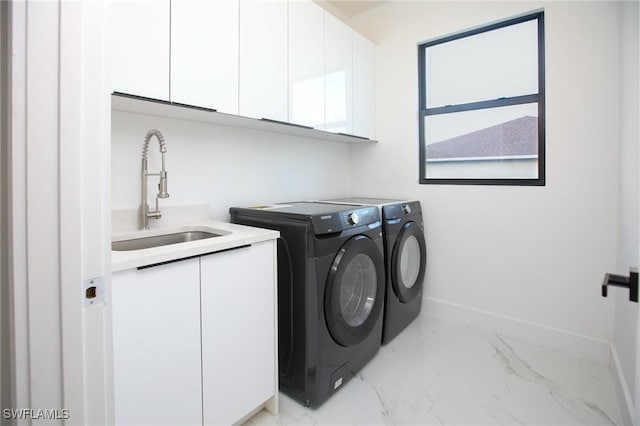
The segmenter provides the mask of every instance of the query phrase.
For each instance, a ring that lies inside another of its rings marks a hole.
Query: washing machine
[[[318,406],[340,389],[365,365],[376,355],[381,344],[385,287],[385,274],[381,222],[378,207],[309,202],[282,203],[230,209],[231,222],[276,230],[282,235],[278,241],[278,306],[279,386],[281,391],[307,406]]]
[[[386,275],[386,290],[382,344],[386,344],[403,331],[419,314],[421,310],[423,290],[427,258],[424,229],[421,205],[419,201],[412,201],[357,197],[341,198],[322,201],[339,204],[373,206],[378,206],[381,215],[384,241],[384,251]]]

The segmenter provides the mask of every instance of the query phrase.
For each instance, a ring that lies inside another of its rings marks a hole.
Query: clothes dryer
[[[280,390],[307,406],[316,406],[321,404],[343,386],[366,364],[374,357],[380,347],[382,334],[385,275],[380,217],[378,208],[313,202],[296,202],[292,203],[230,209],[231,221],[235,223],[278,230],[281,236],[278,242],[278,282],[279,380]]]
[[[421,205],[419,201],[408,201],[387,199],[356,197],[327,200],[321,201],[339,204],[370,206],[375,206],[379,208],[382,220],[386,277],[386,290],[382,344],[386,344],[403,331],[419,314],[421,309],[427,257],[424,228]]]

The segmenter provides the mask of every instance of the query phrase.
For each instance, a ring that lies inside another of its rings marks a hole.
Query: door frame
[[[5,8],[10,52],[6,80],[7,155],[2,165],[7,174],[7,194],[2,200],[7,212],[7,269],[7,301],[1,312],[8,318],[2,328],[8,332],[9,381],[3,387],[2,400],[11,402],[6,408],[57,409],[60,416],[68,409],[68,424],[111,424],[109,372],[105,341],[109,314],[108,304],[85,309],[83,283],[90,278],[100,278],[108,288],[110,269],[110,184],[110,111],[107,32],[109,15],[108,0],[88,2],[57,2],[21,1],[2,2]],[[14,419],[15,424],[31,424],[29,417]]]

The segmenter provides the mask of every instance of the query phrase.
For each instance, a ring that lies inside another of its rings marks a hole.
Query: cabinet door
[[[112,90],[164,100],[169,100],[170,0],[123,0],[111,2],[112,70]]]
[[[171,6],[171,101],[216,109],[220,112],[238,114],[238,65],[239,5],[238,0],[217,0],[213,1],[197,0],[173,0]]]
[[[277,393],[275,344],[276,334],[275,305],[274,242],[268,241],[229,251],[201,257],[202,337],[203,377],[203,408],[204,424],[233,424]]]
[[[319,129],[324,129],[324,10],[310,0],[289,1],[289,121],[293,123],[310,126]]]
[[[287,54],[288,32],[287,4],[286,0],[240,0],[240,30],[239,109],[240,115],[257,118],[268,118],[287,122],[287,104],[288,100],[287,91],[287,71],[288,63]]]
[[[155,425],[202,424],[201,383],[199,259],[192,259],[139,270],[129,270],[112,274],[112,306],[115,425]]]
[[[353,134],[370,138],[375,138],[375,47],[373,43],[354,31],[353,34],[353,117],[354,125]]]
[[[334,132],[353,133],[353,63],[352,32],[351,28],[330,14],[325,12],[325,70],[324,74],[325,90],[325,130]]]

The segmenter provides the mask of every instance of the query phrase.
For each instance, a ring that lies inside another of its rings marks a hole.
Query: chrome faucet
[[[141,182],[142,186],[141,194],[140,217],[140,229],[144,230],[149,229],[149,218],[158,219],[161,217],[161,212],[159,211],[158,198],[168,198],[167,187],[167,173],[165,169],[165,158],[166,148],[163,136],[160,131],[153,129],[148,131],[144,139],[144,143],[142,153]],[[159,142],[161,155],[162,167],[160,173],[148,173],[148,154],[149,142],[152,136],[156,136]],[[155,200],[155,210],[150,212],[147,197],[147,178],[150,176],[159,176],[158,193]]]

